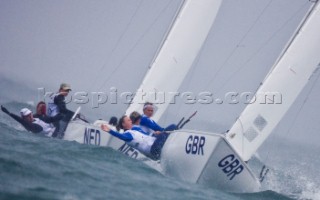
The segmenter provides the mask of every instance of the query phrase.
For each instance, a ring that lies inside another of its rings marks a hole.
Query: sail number
[[[205,144],[205,138],[204,136],[198,137],[200,136],[196,136],[190,135],[187,140],[186,143],[185,150],[187,154],[191,154],[204,155],[204,151],[203,148]]]
[[[234,177],[242,172],[244,168],[242,164],[240,162],[235,156],[236,155],[231,154],[229,155],[228,155],[219,161],[218,165],[227,176],[228,178],[229,176],[229,180],[232,180]]]
[[[135,149],[132,147],[131,147],[125,143],[118,149],[118,150],[122,152],[124,154],[128,156],[133,158],[137,158],[139,154],[139,152]]]
[[[84,137],[84,144],[89,144],[100,145],[100,139],[101,139],[100,135],[100,131],[95,129],[87,128],[85,128]]]

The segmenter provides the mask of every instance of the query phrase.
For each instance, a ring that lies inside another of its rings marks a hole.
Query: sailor
[[[68,124],[68,123],[74,114],[75,113],[71,111],[66,108],[65,98],[69,93],[71,90],[70,84],[62,83],[59,88],[59,92],[51,95],[48,104],[48,116],[53,117],[59,115],[61,116],[61,120],[57,122],[54,123],[58,130],[53,136],[54,137],[63,138],[64,134],[64,132]]]
[[[116,118],[118,117],[112,116],[109,121],[109,124],[115,126],[117,126],[118,119]]]
[[[53,122],[60,119],[57,118],[47,118],[48,121],[45,122],[38,118],[33,117],[32,111],[27,108],[25,108],[21,109],[20,113],[21,117],[19,117],[19,116],[9,112],[5,107],[1,105],[1,109],[2,111],[10,116],[18,122],[27,130],[33,133],[39,133],[41,134],[49,137],[52,136],[56,129],[51,122]]]
[[[176,129],[176,125],[174,124],[169,125],[167,128],[164,128],[159,125],[153,120],[151,118],[153,115],[154,111],[154,107],[152,103],[148,102],[144,103],[143,112],[144,113],[141,118],[140,124],[142,128],[145,132],[153,134],[156,131],[162,132],[167,131],[172,131]]]
[[[123,132],[125,133],[120,133],[116,131],[113,131],[108,125],[104,124],[101,125],[101,129],[120,139],[124,141],[130,146],[136,149],[148,157],[154,160],[156,160],[160,159],[161,153],[162,148],[165,143],[167,139],[169,134],[164,132],[160,134],[155,136],[155,137],[147,135],[136,130],[132,130],[132,122],[130,118],[125,115],[120,118],[118,126],[125,131]]]
[[[153,135],[151,134],[146,132],[142,129],[140,124],[141,118],[141,114],[139,112],[135,111],[134,111],[129,115],[131,116],[129,116],[131,120],[133,125],[132,126],[132,130],[135,130],[140,132],[146,135]],[[161,131],[157,131],[157,134],[161,133],[159,132]]]
[[[46,105],[44,101],[40,101],[37,105],[36,108],[36,112],[33,116],[34,118],[38,118],[42,120],[48,117],[46,113]]]

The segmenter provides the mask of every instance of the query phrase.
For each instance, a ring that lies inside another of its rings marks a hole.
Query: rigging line
[[[187,87],[185,88],[190,88],[190,86],[194,78],[194,72],[203,54],[205,48],[208,44],[207,43],[209,36],[210,33],[213,26],[212,26],[200,49],[199,52],[196,57],[194,62],[193,63],[190,71],[188,72],[191,73],[190,81],[187,82]],[[192,105],[191,104],[187,110],[184,115],[191,112],[192,108],[193,110],[195,106],[197,102]],[[177,118],[179,116],[177,116],[180,112],[182,105],[183,104],[179,104],[175,117]],[[181,86],[180,87],[181,89]]]
[[[260,48],[256,51],[233,73],[229,76],[224,84],[220,87],[219,87],[221,91],[232,79],[232,77],[233,77],[237,74],[245,67],[248,66],[245,64],[248,64],[255,56],[259,54],[266,45],[283,29],[287,26],[287,25],[294,17],[295,16],[304,9],[307,4],[310,4],[307,2],[302,6],[295,12],[294,13],[282,26],[278,29],[262,44]],[[259,86],[260,88],[260,84],[257,89],[258,90]]]
[[[298,117],[303,109],[305,105],[308,100],[308,99],[316,84],[317,83],[320,76],[320,73],[318,73],[318,75],[316,79],[313,83],[311,87],[307,93],[307,94],[303,102],[300,106],[297,113],[295,114],[294,118],[290,124],[290,125],[287,131],[284,136],[286,138],[291,131],[298,118]],[[273,144],[273,148],[268,148],[266,155],[266,157],[265,161],[268,161],[270,156],[270,149],[273,149],[278,147],[274,147],[278,144]],[[276,134],[272,134],[272,140],[274,140],[276,136]]]
[[[169,27],[166,31],[166,32],[163,37],[161,42],[153,58],[149,65],[148,69],[144,77],[145,77],[148,72],[152,67],[152,65],[156,62],[158,55],[166,43],[167,40],[169,36],[171,31],[177,20],[181,14],[181,11],[186,3],[187,0],[182,0],[173,18]]]
[[[246,64],[252,60],[254,56],[255,56],[262,50],[264,46],[270,42],[283,28],[287,26],[287,25],[294,17],[295,16],[305,8],[305,6],[309,4],[309,2],[307,2],[304,4],[290,17],[289,18],[282,26],[273,33],[271,37],[267,40],[266,41],[256,52],[252,54],[252,56],[247,59],[236,72],[232,73],[227,80],[219,89],[216,93],[217,93],[221,92],[224,87],[231,81],[232,77],[233,77],[241,70],[245,67],[245,63]],[[261,84],[259,84],[259,85],[256,90],[256,91],[260,88]],[[212,82],[213,81],[210,81],[210,85]],[[200,111],[204,109],[203,107]],[[263,12],[266,10],[265,8]],[[267,7],[269,5],[268,3]]]
[[[300,107],[286,133],[285,135],[286,137],[293,127],[293,125],[296,121],[298,116],[302,110],[305,104],[317,81],[319,77],[319,73],[318,76],[314,82],[305,99],[304,100],[303,104]],[[277,63],[278,63],[281,58],[288,48],[290,43],[293,41],[296,36],[296,33],[289,41],[287,45],[280,55],[280,56],[275,63]],[[301,25],[303,24],[310,14],[312,10],[312,8],[311,8],[306,15],[296,31],[297,32],[301,29]],[[266,77],[256,90],[256,93],[259,88],[260,88],[262,84],[266,79],[272,72],[276,65],[277,64],[274,64],[270,71],[269,72]],[[270,154],[270,149],[278,148],[274,146],[276,144],[273,144],[273,147],[268,150],[267,149],[266,157],[265,161],[267,162],[269,158]],[[300,9],[295,12],[297,15],[308,3],[307,1]],[[273,134],[271,136],[271,140],[274,140],[276,136],[277,135]],[[315,74],[319,68],[320,64],[319,64],[315,71],[312,73]],[[312,7],[313,7],[316,5],[314,4]],[[287,22],[291,20],[290,18]],[[311,76],[309,79],[310,80]],[[293,16],[292,17],[293,19]]]
[[[191,73],[190,81],[187,82],[187,88],[190,88],[191,82],[193,81],[195,72],[194,74],[195,69],[199,62],[201,57],[202,57],[205,47],[208,45],[207,42],[211,31],[213,27],[212,25],[208,33],[208,34],[205,39],[202,46],[201,47],[198,54],[197,55],[194,62],[192,64],[191,70],[189,70],[189,73]],[[190,109],[194,109],[196,103],[192,104],[194,105],[189,106],[189,109],[186,110],[188,111],[184,113],[188,113],[192,110]],[[182,106],[182,104],[179,104],[179,106],[177,110],[176,115],[175,117],[177,118]],[[180,87],[181,89],[181,86]]]
[[[202,57],[203,51],[203,50],[207,44],[206,43],[207,39],[208,41],[208,36],[207,36],[204,42],[204,45],[202,45],[199,51],[199,52],[196,57],[194,63],[193,63],[190,71],[188,72],[191,74],[190,81],[187,82],[187,84],[186,88],[189,88],[191,83],[194,78],[194,73],[195,69],[199,62],[201,55]],[[177,110],[175,113],[175,118],[178,118],[178,114],[180,113],[181,108],[184,103],[179,103]],[[194,109],[194,107],[196,103],[191,106],[189,106],[189,109],[182,115],[184,115],[190,112],[193,107]],[[168,114],[164,114],[164,117],[166,123],[167,115]],[[181,98],[180,94],[179,92],[179,95]],[[166,113],[168,113],[167,111]],[[210,31],[209,32],[210,34]],[[180,87],[181,89],[181,86]],[[167,109],[168,111],[168,108]]]
[[[241,45],[241,43],[245,40],[248,35],[253,29],[259,21],[269,7],[273,1],[274,0],[270,0],[267,4],[263,9],[252,25],[250,27],[239,41],[237,45],[231,52],[227,57],[226,59],[220,66],[215,74],[212,79],[210,79],[208,83],[205,85],[211,85],[216,78],[219,73],[226,64],[229,61],[236,51]],[[215,93],[219,93],[220,91],[223,87],[220,87],[220,90],[217,92]],[[203,107],[201,110],[204,109]],[[233,76],[232,74],[231,78]],[[229,81],[228,79],[227,83]],[[224,85],[226,85],[225,83]]]
[[[298,117],[306,104],[308,100],[310,95],[313,91],[316,84],[317,83],[320,76],[319,70],[318,70],[320,66],[320,63],[314,72],[314,73],[318,73],[318,75],[317,77],[312,84],[311,88],[308,90],[307,94],[304,99],[302,104],[300,106],[294,117],[294,118],[290,124],[290,125],[285,134],[284,135],[285,139],[291,131],[298,118]],[[267,151],[267,155],[266,160],[270,159],[269,158],[270,151],[271,150]],[[274,136],[275,138],[275,134],[273,134]],[[274,148],[270,148],[273,149],[275,149]],[[274,147],[276,148],[278,147]]]
[[[186,88],[190,88],[190,85],[194,77],[194,72],[197,65],[199,61],[203,51],[202,51],[205,45],[203,45],[200,50],[200,52],[197,56],[194,64],[193,65],[191,70],[190,71],[191,74],[190,81],[188,81],[187,86]],[[177,118],[179,113],[180,113],[181,108],[184,103],[180,103],[177,110],[176,115],[175,117]],[[194,106],[195,105],[191,106],[190,107],[186,113],[189,113],[190,111]],[[206,38],[205,42],[207,40]],[[181,86],[180,87],[181,89]]]
[[[113,57],[112,56],[117,48],[118,48],[121,41],[128,31],[128,30],[136,16],[141,7],[142,1],[144,0],[140,0],[137,7],[136,8],[134,12],[126,26],[124,30],[118,38],[116,42],[116,43],[112,49],[109,57]],[[108,61],[105,62],[105,64],[103,64],[97,72],[98,72],[93,80],[94,80],[93,84],[91,86],[90,91],[92,90],[95,84],[97,84],[98,76],[99,76],[101,71],[109,64],[110,60],[109,58]]]
[[[145,78],[148,74],[153,66],[155,64],[159,54],[164,47],[167,41],[172,29],[180,15],[183,8],[187,0],[182,0],[177,10],[176,11],[172,21],[171,22],[166,31],[158,48],[155,53],[153,58],[145,72],[143,77],[142,82],[139,87],[140,88],[144,83]],[[132,98],[130,103],[127,108],[129,108],[133,100],[133,98]]]
[[[181,11],[185,4],[187,0],[182,0],[173,18],[173,19],[170,24],[164,35],[160,44],[153,58],[145,72],[143,77],[142,82],[139,87],[143,84],[144,84],[144,80],[147,75],[150,71],[154,63],[155,63],[158,56],[164,46],[165,45],[169,35],[172,29],[172,28],[176,22],[179,17],[181,13]],[[127,107],[127,109],[129,108],[132,103],[133,99],[133,97]]]
[[[290,127],[286,133],[285,136],[287,136],[290,131],[291,133],[292,127],[293,129],[293,124],[295,124],[298,117],[306,104],[306,103],[308,100],[311,93],[314,89],[315,86],[320,76],[320,74],[319,72],[317,77],[313,83],[306,96],[303,102],[295,116],[290,126],[288,127]]]
[[[303,24],[304,24],[309,17],[313,11],[313,10],[316,5],[316,3],[315,3],[311,6],[310,6],[309,10],[302,20],[298,26],[298,27],[295,31],[293,35],[289,40],[285,46],[285,47],[280,54],[280,55],[275,62],[265,78],[262,82],[263,83],[267,78],[273,71],[273,70],[278,63],[282,58],[290,46],[290,45],[294,40],[300,32]],[[304,6],[308,4],[308,2],[306,2],[301,8],[301,9],[305,7]],[[297,14],[301,11],[299,10],[298,9]]]
[[[108,76],[103,83],[99,89],[100,90],[110,79],[114,73],[115,73],[128,57],[138,45],[149,31],[153,29],[152,28],[155,24],[160,18],[161,14],[165,12],[165,10],[167,10],[172,3],[174,1],[169,1],[169,3],[164,7],[156,18],[154,22],[154,23],[151,24],[144,33],[138,39],[133,46],[124,57],[122,60],[114,69]]]
[[[246,33],[245,33],[236,46],[227,57],[225,61],[222,63],[213,77],[208,83],[207,85],[211,85],[212,83],[216,78],[219,73],[222,69],[227,63],[231,58],[237,50],[240,46],[241,48],[241,44],[256,25],[264,14],[267,9],[273,1],[274,0],[270,0],[268,4],[267,4],[259,15],[254,22],[250,27]]]

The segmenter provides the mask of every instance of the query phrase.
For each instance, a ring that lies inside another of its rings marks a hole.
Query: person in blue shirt
[[[144,113],[141,117],[141,119],[140,124],[143,130],[148,133],[153,133],[156,131],[164,132],[165,131],[172,131],[176,129],[176,125],[174,124],[169,125],[167,128],[164,128],[159,125],[153,120],[151,118],[153,115],[154,111],[154,107],[152,103],[148,102],[144,103],[143,112]]]
[[[131,129],[134,130],[138,131],[146,135],[148,135],[152,136],[154,134],[146,132],[142,129],[142,128],[140,124],[141,120],[141,114],[139,112],[135,111],[134,111],[129,115],[131,116],[129,116],[132,122],[132,124],[133,124]],[[157,131],[153,133],[158,134],[161,133],[159,132],[161,131]]]
[[[110,128],[107,124],[102,124],[101,127],[102,130],[107,132],[116,137],[124,141],[130,146],[136,149],[148,157],[154,160],[156,160],[160,159],[161,155],[161,151],[169,135],[168,133],[164,132],[155,136],[151,136],[147,135],[144,133],[136,130],[132,130],[132,122],[130,118],[128,116],[124,115],[119,120],[119,128],[123,129],[125,133],[120,133],[111,129]]]

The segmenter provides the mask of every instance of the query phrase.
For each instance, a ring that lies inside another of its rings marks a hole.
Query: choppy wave
[[[243,200],[300,199],[320,199],[319,186],[317,167],[320,163],[315,152],[318,149],[306,148],[300,149],[289,145],[285,145],[278,148],[282,155],[271,158],[274,162],[264,182],[264,191],[250,194],[232,194],[213,189],[208,186],[187,183],[165,176],[136,160],[127,157],[118,152],[108,148],[84,145],[72,142],[38,136],[27,132],[19,128],[19,125],[1,112],[0,120],[0,199],[224,199],[228,200],[239,199]],[[5,105],[12,110],[28,104],[10,103]]]

